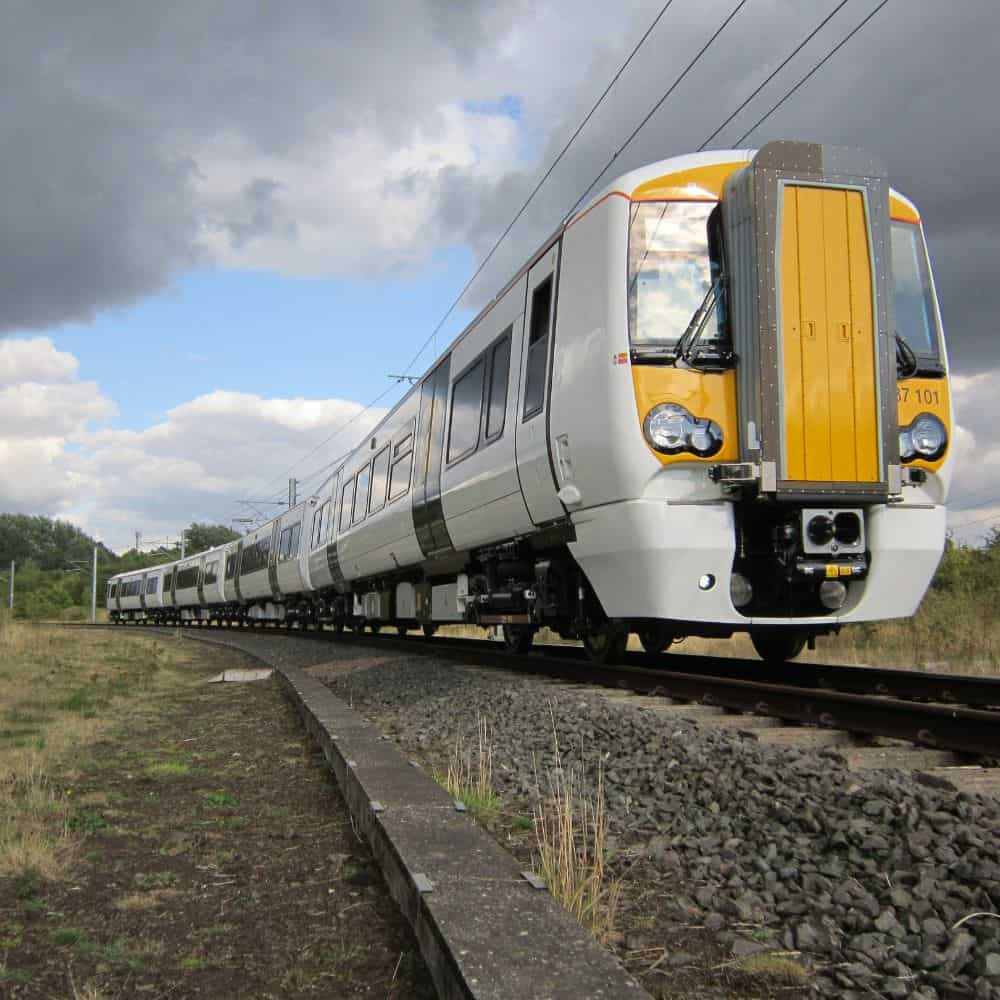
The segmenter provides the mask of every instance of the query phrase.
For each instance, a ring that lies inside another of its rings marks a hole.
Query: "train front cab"
[[[642,616],[666,634],[722,634],[748,630],[762,655],[779,660],[796,653],[807,638],[846,623],[912,615],[927,589],[944,545],[951,409],[938,311],[918,217],[912,205],[890,192],[883,170],[862,151],[800,143],[771,143],[749,161],[702,162],[673,176],[652,177],[631,192],[626,303],[634,409],[648,455],[637,477],[634,448],[622,448],[609,465],[638,487],[620,503],[578,513],[575,552],[610,618]],[[611,293],[609,315],[621,303]]]

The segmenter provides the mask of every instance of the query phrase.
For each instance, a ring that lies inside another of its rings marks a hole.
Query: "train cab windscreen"
[[[708,223],[715,204],[710,202],[649,202],[632,205],[630,225],[628,292],[630,339],[634,350],[670,357],[709,295],[715,278],[709,252]],[[703,345],[719,342],[723,337],[714,311],[700,330],[699,340]]]
[[[891,229],[896,331],[918,360],[919,367],[940,370],[939,342],[933,292],[924,244],[919,226],[906,222],[892,222]]]

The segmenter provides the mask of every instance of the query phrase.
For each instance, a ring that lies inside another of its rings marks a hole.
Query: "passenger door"
[[[516,417],[516,457],[523,495],[532,520],[537,525],[562,517],[566,511],[556,495],[557,490],[548,445],[548,401],[549,378],[554,337],[559,248],[557,243],[529,270],[521,369],[520,392]]]

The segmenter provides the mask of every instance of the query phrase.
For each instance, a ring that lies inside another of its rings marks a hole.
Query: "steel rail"
[[[380,645],[399,643],[409,650],[450,659],[464,659],[474,650],[478,664],[661,696],[743,712],[769,715],[806,724],[905,740],[924,746],[980,755],[1000,755],[1000,712],[951,705],[931,704],[877,694],[827,690],[821,687],[719,676],[709,672],[685,672],[632,667],[601,667],[582,659],[572,647],[547,646],[542,653],[519,655],[489,649],[488,641],[445,637],[432,639],[400,636],[352,636],[344,640],[333,632],[256,628],[232,630],[237,634],[293,634],[305,638]],[[752,661],[733,660],[735,667],[765,669],[765,665]],[[211,631],[203,626],[187,629],[195,634]],[[712,658],[690,657],[704,663]],[[990,679],[972,678],[977,684]],[[866,668],[844,668],[863,672]]]

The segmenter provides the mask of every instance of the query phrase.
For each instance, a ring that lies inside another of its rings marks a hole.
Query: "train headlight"
[[[651,408],[644,421],[644,433],[651,446],[663,454],[674,454],[690,452],[702,457],[708,457],[717,453],[722,448],[723,436],[721,428],[712,420],[695,417],[683,407],[674,403],[664,403]]]
[[[942,456],[947,446],[947,431],[940,419],[931,413],[921,413],[908,425],[900,429],[899,440],[900,457],[905,463],[920,458],[933,461]]]

